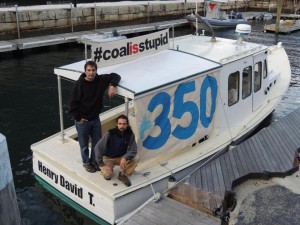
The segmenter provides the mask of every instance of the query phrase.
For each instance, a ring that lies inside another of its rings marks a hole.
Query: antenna
[[[237,44],[242,44],[243,40],[244,40],[244,36],[249,34],[250,32],[251,34],[251,26],[247,24],[238,24],[236,27],[235,33],[236,32],[238,37]]]

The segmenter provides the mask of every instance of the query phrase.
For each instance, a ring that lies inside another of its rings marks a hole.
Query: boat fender
[[[232,141],[229,146],[229,150],[232,150],[235,146],[236,148],[236,143],[233,141]]]
[[[177,181],[173,174],[171,175],[170,176],[168,180],[168,189],[169,189],[175,186],[177,182]]]
[[[280,48],[282,47],[282,42],[278,42],[277,47]]]

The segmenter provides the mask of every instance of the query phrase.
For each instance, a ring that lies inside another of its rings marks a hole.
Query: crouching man
[[[106,180],[110,180],[113,175],[113,168],[115,165],[119,165],[121,171],[118,176],[118,179],[123,182],[127,186],[131,186],[131,183],[128,177],[132,174],[137,165],[137,161],[136,157],[137,151],[137,144],[135,140],[135,136],[130,127],[128,119],[125,115],[120,115],[116,121],[116,128],[111,129],[106,133],[103,136],[95,146],[95,152],[96,160],[100,168],[103,175]]]

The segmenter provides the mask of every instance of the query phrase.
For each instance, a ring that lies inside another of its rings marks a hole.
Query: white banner
[[[99,43],[93,44],[91,48],[92,52],[91,58],[97,63],[98,67],[102,67],[120,63],[138,58],[147,55],[155,53],[162,50],[169,49],[170,44],[169,43],[169,28],[161,31],[150,34],[137,37],[129,39],[125,39],[117,41]]]
[[[160,92],[146,96],[136,100],[135,104],[136,118],[139,132],[138,149],[141,161],[144,161],[162,154],[178,151],[197,142],[211,131],[214,121],[217,103],[218,87],[218,79],[216,75],[208,75],[199,77],[194,80],[179,84],[179,85],[167,88]]]

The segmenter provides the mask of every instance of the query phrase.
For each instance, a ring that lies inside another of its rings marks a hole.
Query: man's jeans
[[[101,138],[101,123],[99,118],[95,119],[87,122],[83,124],[79,124],[76,120],[75,124],[78,134],[78,139],[80,147],[82,159],[83,164],[87,164],[91,162],[95,162],[95,155],[94,148],[97,143]],[[91,153],[90,158],[89,155],[89,136],[90,136],[92,140]]]

